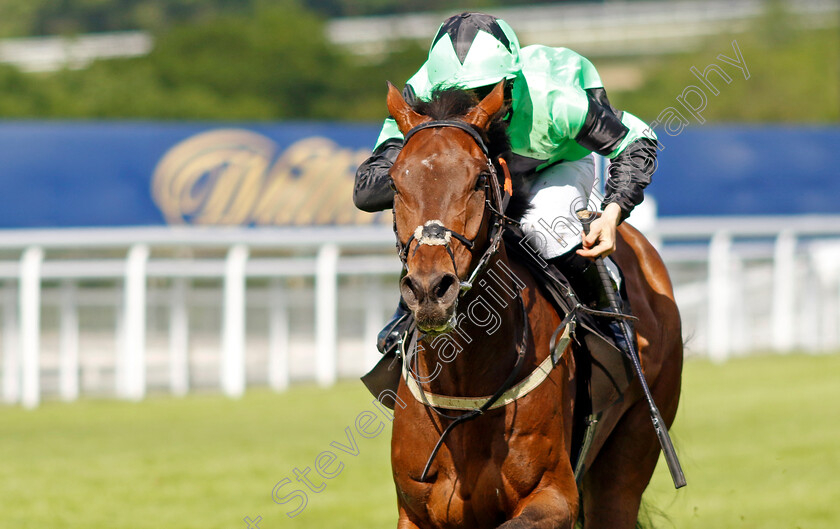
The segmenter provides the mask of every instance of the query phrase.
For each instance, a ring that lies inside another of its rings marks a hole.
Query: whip
[[[635,348],[631,330],[626,319],[620,318],[618,320],[622,332],[630,350],[630,355],[634,370],[639,380],[649,407],[651,419],[675,487],[678,489],[686,485],[686,480],[666,425],[654,401],[641,367],[639,356]],[[602,257],[598,257],[594,261],[610,305],[610,310],[617,314],[622,314],[612,283]],[[584,233],[588,235],[591,223],[596,216],[593,212],[584,209],[576,212],[578,217],[582,224]]]

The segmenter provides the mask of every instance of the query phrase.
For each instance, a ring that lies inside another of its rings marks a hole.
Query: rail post
[[[169,329],[169,386],[172,394],[178,396],[184,396],[189,391],[189,320],[187,304],[187,278],[174,278],[171,283],[170,300]]]
[[[797,243],[796,236],[791,230],[784,230],[776,238],[773,261],[772,322],[773,348],[779,352],[787,352],[793,349],[795,345],[796,313],[796,247]]]
[[[731,309],[731,250],[732,242],[731,235],[726,231],[719,231],[712,236],[709,248],[708,286],[709,290],[708,317],[708,348],[710,358],[715,362],[722,362],[728,359],[731,351],[730,313]]]
[[[59,387],[61,399],[65,401],[76,401],[79,395],[79,331],[78,300],[76,284],[71,280],[64,280],[61,285],[60,298],[59,347],[60,364]]]
[[[225,395],[236,398],[243,395],[245,387],[245,335],[246,283],[245,275],[247,262],[249,255],[249,248],[243,244],[238,244],[231,247],[228,252],[225,265],[224,288],[224,302],[221,371],[220,375],[222,389]]]
[[[317,256],[316,273],[315,327],[316,331],[316,380],[320,386],[331,386],[337,381],[337,350],[336,346],[337,310],[337,266],[339,254],[339,247],[334,244],[325,244],[320,249]]]
[[[146,300],[147,266],[150,250],[146,244],[135,244],[129,249],[126,261],[125,275],[122,342],[122,357],[119,367],[118,390],[121,397],[131,400],[143,400],[146,389],[145,349],[146,329]]]
[[[281,279],[276,278],[271,281],[269,288],[269,358],[268,381],[271,388],[276,391],[283,391],[288,387],[289,381],[288,363],[289,359],[289,312],[287,306],[287,297],[283,287],[283,283]]]
[[[37,407],[40,402],[40,321],[41,299],[41,272],[44,255],[43,249],[39,247],[29,247],[23,253],[20,264],[20,292],[19,290],[21,358],[21,402],[24,407],[29,409]]]

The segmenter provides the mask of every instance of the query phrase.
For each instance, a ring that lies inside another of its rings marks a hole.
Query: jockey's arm
[[[618,204],[622,212],[621,221],[627,218],[634,207],[641,203],[644,198],[644,189],[650,184],[652,176],[656,168],[657,142],[653,133],[642,121],[630,114],[624,112],[624,118],[628,121],[635,121],[639,123],[639,128],[646,128],[650,131],[648,136],[639,136],[626,143],[623,147],[611,156],[612,160],[609,169],[609,176],[605,184],[606,192],[603,202],[604,206],[613,203]]]
[[[353,197],[355,207],[368,212],[376,212],[391,208],[393,204],[394,192],[391,186],[390,170],[403,145],[403,139],[397,137],[385,139],[376,146],[371,156],[360,165],[356,173]]]
[[[592,223],[590,234],[583,238],[583,248],[577,252],[587,258],[607,255],[615,250],[615,229],[644,198],[643,190],[649,184],[656,165],[656,135],[649,126],[630,113],[617,111],[610,104],[603,88],[586,89],[589,106],[586,119],[575,139],[582,146],[592,151],[612,159],[606,184],[606,194],[602,204],[603,212],[601,217]]]
[[[356,207],[366,212],[376,212],[392,208],[393,204],[394,192],[391,186],[390,170],[403,146],[403,136],[393,118],[388,117],[384,123],[371,156],[359,166],[356,173],[353,198]],[[416,97],[411,84],[407,84],[403,92],[403,96],[409,103],[413,103]]]

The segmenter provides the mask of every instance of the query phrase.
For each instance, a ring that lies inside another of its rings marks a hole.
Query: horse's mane
[[[417,98],[412,106],[415,111],[436,120],[450,120],[462,117],[480,102],[475,94],[455,85],[454,87],[438,87],[433,89],[429,101],[424,101]],[[499,177],[503,179],[503,173],[496,160],[502,155],[510,152],[510,142],[506,132],[508,122],[504,119],[507,108],[503,108],[492,120],[486,132],[476,129],[482,137],[488,148],[490,158],[494,161]],[[518,221],[526,214],[530,207],[528,192],[520,185],[523,175],[512,175],[514,184],[514,191],[506,211],[507,216]]]

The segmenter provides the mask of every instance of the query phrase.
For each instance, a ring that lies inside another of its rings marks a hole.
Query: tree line
[[[328,41],[325,35],[325,13],[351,14],[354,8],[368,13],[395,9],[392,0],[353,2],[346,0],[312,0],[305,6],[291,0],[4,0],[0,5],[0,34],[36,34],[93,31],[145,27],[155,34],[154,50],[145,57],[97,61],[88,68],[47,73],[25,73],[0,64],[0,118],[203,119],[252,120],[305,119],[336,120],[378,120],[385,116],[385,79],[400,85],[422,64],[427,50],[415,43],[396,44],[379,61],[361,57]],[[817,30],[795,30],[767,19],[752,32],[736,37],[752,74],[749,81],[723,89],[704,114],[709,121],[742,122],[837,122],[840,118],[840,42],[836,28]],[[621,92],[607,90],[614,104],[650,121],[688,85],[698,83],[689,68],[702,68],[721,49],[729,48],[728,40],[712,38],[702,50],[662,58],[594,57],[596,68],[603,64],[633,64],[644,73],[640,87]]]

